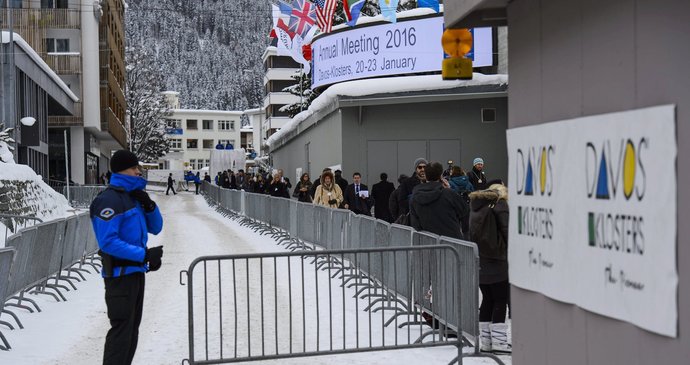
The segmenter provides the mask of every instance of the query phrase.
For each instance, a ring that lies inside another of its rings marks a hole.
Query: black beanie
[[[110,162],[110,169],[112,173],[117,173],[122,171],[140,165],[137,156],[133,153],[129,151],[125,150],[118,150],[112,155]]]

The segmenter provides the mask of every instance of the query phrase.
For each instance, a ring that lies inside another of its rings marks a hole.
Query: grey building
[[[299,171],[310,173],[314,180],[325,167],[341,168],[345,178],[351,180],[352,172],[360,172],[365,182],[371,185],[379,181],[379,173],[386,172],[392,182],[400,174],[412,175],[414,169],[413,162],[418,156],[445,164],[448,159],[468,170],[474,158],[481,155],[486,162],[487,175],[491,178],[505,179],[507,172],[507,157],[505,132],[507,125],[507,79],[502,77],[503,83],[470,86],[458,82],[456,87],[421,91],[396,91],[354,96],[340,95],[336,92],[326,100],[316,100],[310,110],[313,114],[287,132],[281,131],[280,138],[273,137],[270,141],[272,165],[284,169],[290,178],[297,177]],[[338,83],[339,90],[358,90],[372,80]],[[404,77],[413,89],[419,77]],[[377,79],[379,85],[385,84],[388,79]]]
[[[690,32],[690,3],[686,0],[616,0],[612,1],[568,0],[450,0],[445,2],[445,17],[447,26],[508,25],[510,86],[508,102],[508,127],[513,128],[540,124],[552,121],[675,103],[678,147],[677,174],[677,206],[678,336],[674,338],[657,335],[630,324],[586,311],[576,306],[555,301],[539,293],[511,287],[513,333],[513,363],[517,365],[644,364],[686,364],[690,354],[690,282],[685,280],[690,276],[690,229],[687,224],[690,208],[685,205],[687,194],[682,188],[690,183],[690,146],[686,142],[690,137],[690,75],[687,71],[690,48],[687,37]],[[649,308],[649,315],[654,317],[656,308]]]
[[[48,116],[68,116],[73,115],[78,98],[73,94],[67,86],[27,43],[18,34],[14,34],[11,44],[9,32],[2,32],[2,57],[1,61],[2,91],[2,118],[6,126],[15,128],[15,139],[17,143],[15,154],[15,160],[19,163],[28,165],[38,174],[47,180],[49,175],[48,150]],[[22,125],[19,121],[27,116],[35,119],[35,123],[31,126]]]

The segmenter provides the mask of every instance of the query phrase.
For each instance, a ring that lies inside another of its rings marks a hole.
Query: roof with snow
[[[194,109],[171,109],[170,112],[174,114],[206,114],[210,115],[241,116],[245,112],[239,111],[232,111],[216,110]]]
[[[57,86],[63,92],[74,102],[78,102],[80,100],[65,83],[46,63],[26,41],[17,33],[13,33],[12,38],[13,42],[28,56],[38,67],[42,69],[45,73]],[[10,42],[10,32],[6,31],[2,31],[2,43],[6,44]]]
[[[267,139],[266,143],[272,151],[277,149],[318,121],[340,108],[345,107],[363,105],[377,105],[399,103],[422,102],[436,100],[453,100],[467,98],[483,98],[507,96],[508,75],[486,75],[474,72],[472,80],[459,80],[447,81],[442,79],[441,75],[410,76],[357,80],[335,84],[330,87],[314,100],[308,109],[295,116],[282,128]]]

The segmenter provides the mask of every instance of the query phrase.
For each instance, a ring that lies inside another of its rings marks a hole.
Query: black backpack
[[[481,210],[482,218],[477,225],[471,226],[470,239],[478,244],[479,256],[482,258],[486,258],[503,260],[507,260],[507,242],[503,236],[498,225],[496,214],[493,209],[497,202],[493,202],[485,209]]]

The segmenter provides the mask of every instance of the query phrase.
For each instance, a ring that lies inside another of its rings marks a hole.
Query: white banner
[[[582,118],[508,130],[510,207],[511,211],[509,252],[510,280],[513,285],[538,292],[557,300],[573,304],[595,313],[632,323],[644,329],[666,336],[677,337],[677,287],[678,279],[676,258],[677,232],[677,203],[675,106],[669,105]]]
[[[441,40],[444,29],[442,16],[401,22],[397,23],[354,28],[320,37],[313,41],[312,48],[313,69],[312,80],[312,88],[343,81],[380,76],[440,71],[444,56]],[[474,33],[474,45],[472,50],[473,68],[493,65],[491,28],[475,28]]]

